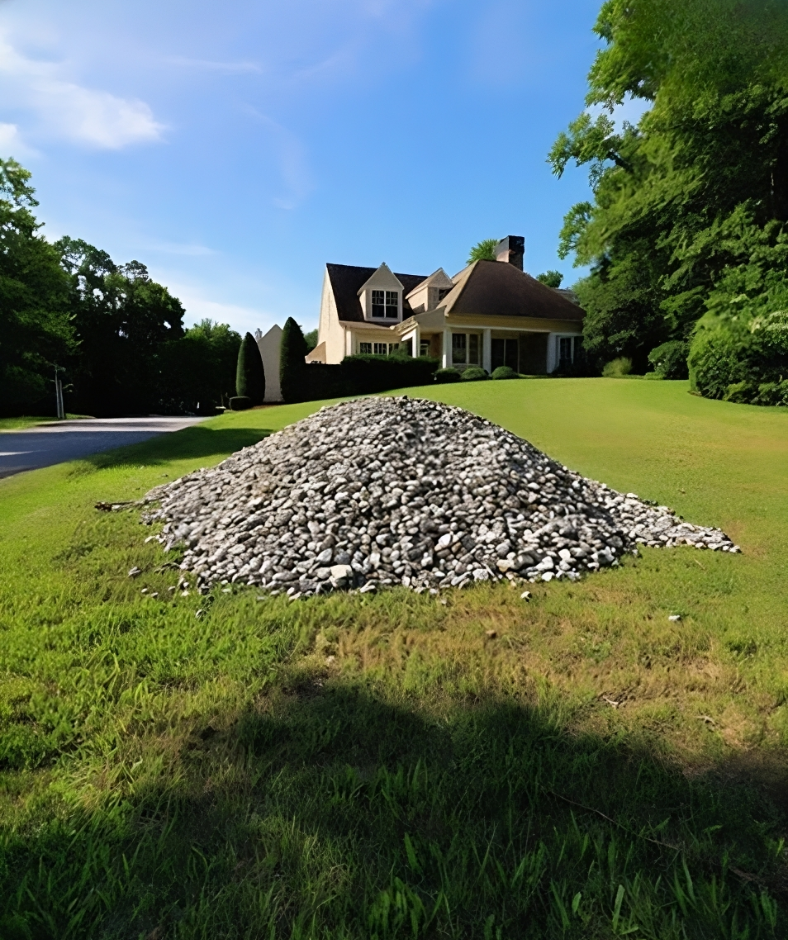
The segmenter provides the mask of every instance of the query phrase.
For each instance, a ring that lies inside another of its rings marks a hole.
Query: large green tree
[[[33,408],[40,411],[42,399],[49,398],[54,407],[53,364],[63,365],[72,345],[73,332],[69,317],[67,279],[59,264],[59,252],[39,234],[41,226],[31,211],[37,204],[30,182],[30,173],[13,160],[0,160],[0,413],[13,414]]]
[[[137,261],[117,266],[107,253],[82,240],[65,237],[55,244],[61,255],[63,266],[70,276],[70,304],[78,348],[73,364],[74,406],[95,415],[114,415],[146,412],[156,407],[167,394],[167,376],[162,374],[164,349],[183,335],[182,321],[184,313],[182,305],[166,288],[151,279],[145,266]]]
[[[574,206],[566,216],[561,238],[560,255],[574,252],[577,264],[591,265],[591,274],[576,287],[587,312],[586,349],[601,362],[620,355],[630,356],[641,369],[651,348],[667,340],[688,339],[700,317],[717,304],[712,295],[728,289],[730,268],[744,264],[742,245],[758,242],[762,266],[784,263],[778,244],[788,219],[788,3],[776,0],[606,0],[594,29],[605,42],[589,74],[588,108],[557,140],[549,157],[558,176],[571,161],[588,166],[594,199]],[[636,125],[614,121],[614,109],[633,99],[648,108]],[[758,293],[758,271],[752,271],[751,292]]]

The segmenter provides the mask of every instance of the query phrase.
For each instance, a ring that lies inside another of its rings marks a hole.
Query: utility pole
[[[55,381],[56,403],[57,419],[65,419],[65,413],[63,396],[62,383],[58,376],[58,367],[55,365]]]

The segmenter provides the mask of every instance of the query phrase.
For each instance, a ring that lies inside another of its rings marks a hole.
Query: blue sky
[[[451,275],[463,266],[470,247],[482,238],[519,234],[526,237],[526,269],[533,274],[556,266],[570,284],[578,274],[555,254],[562,217],[571,204],[588,196],[586,174],[575,170],[556,180],[545,160],[552,141],[583,108],[586,74],[599,45],[591,31],[601,0],[491,0],[482,3],[463,0],[224,0],[138,0],[134,5],[116,0],[0,0],[0,155],[15,157],[32,171],[47,236],[78,236],[108,251],[117,262],[140,260],[185,303],[187,325],[208,315],[244,332],[295,316],[307,329],[315,326],[325,262],[376,265],[385,260],[394,270],[427,275],[441,265]]]

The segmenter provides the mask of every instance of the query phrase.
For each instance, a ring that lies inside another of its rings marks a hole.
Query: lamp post
[[[56,403],[57,419],[65,419],[65,413],[62,387],[62,383],[58,376],[58,368],[55,364],[54,368],[55,370],[55,381]]]

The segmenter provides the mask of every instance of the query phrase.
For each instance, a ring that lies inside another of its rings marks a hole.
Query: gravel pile
[[[633,494],[624,495],[567,469],[515,435],[455,406],[405,397],[365,398],[329,407],[237,453],[214,468],[198,471],[149,492],[144,501],[157,504],[145,512],[144,521],[165,523],[157,537],[167,548],[184,547],[182,570],[194,573],[203,591],[217,583],[243,582],[296,597],[349,588],[371,591],[386,585],[402,584],[418,591],[464,586],[476,581],[505,578],[529,581],[579,578],[583,573],[616,564],[624,552],[635,552],[637,543],[653,546],[691,545],[714,550],[740,551],[720,530],[686,524],[666,507],[649,504]]]

